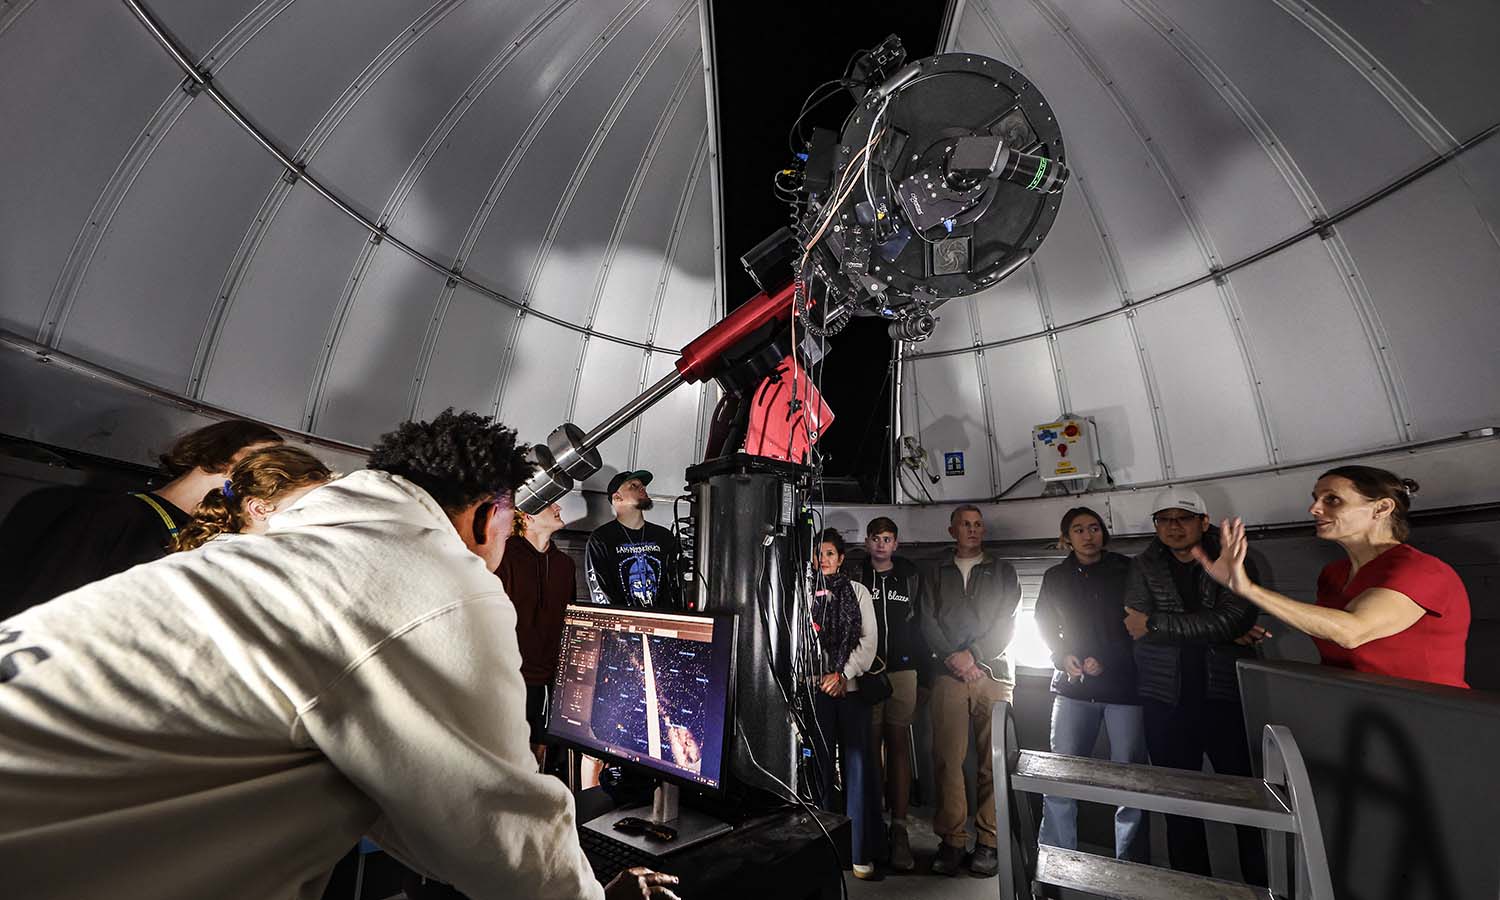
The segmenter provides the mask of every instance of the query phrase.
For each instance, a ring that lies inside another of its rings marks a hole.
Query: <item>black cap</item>
[[[634,479],[639,479],[643,485],[649,485],[653,478],[652,472],[645,470],[638,470],[634,471],[622,471],[613,476],[608,483],[607,493],[612,496],[625,482]]]

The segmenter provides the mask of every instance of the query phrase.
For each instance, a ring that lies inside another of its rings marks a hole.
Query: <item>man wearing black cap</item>
[[[621,471],[610,480],[608,488],[615,519],[591,533],[586,552],[586,572],[591,597],[595,603],[619,606],[679,608],[680,603],[675,566],[678,555],[677,541],[669,530],[645,521],[644,511],[653,507],[653,501],[646,489],[653,476],[648,470]]]

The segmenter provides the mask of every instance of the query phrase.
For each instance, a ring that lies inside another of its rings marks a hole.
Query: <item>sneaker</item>
[[[873,864],[854,864],[852,867],[852,874],[858,879],[868,881],[877,881],[882,880],[876,868]]]
[[[891,869],[898,872],[911,872],[915,866],[910,847],[907,831],[904,825],[899,823],[895,823],[890,826],[889,837],[889,849]]]
[[[930,870],[932,874],[952,876],[957,875],[965,853],[964,848],[952,845],[944,842],[940,846],[931,863]]]
[[[998,854],[996,848],[990,847],[981,844],[976,846],[969,864],[970,874],[976,877],[994,877],[998,871]]]

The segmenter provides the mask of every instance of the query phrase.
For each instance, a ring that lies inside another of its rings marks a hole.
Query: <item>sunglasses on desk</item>
[[[613,828],[627,834],[634,836],[647,835],[657,840],[664,841],[671,841],[676,839],[677,831],[669,826],[638,817],[624,817],[613,823]]]

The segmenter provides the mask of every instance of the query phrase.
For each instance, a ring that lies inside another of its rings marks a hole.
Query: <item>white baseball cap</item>
[[[1208,515],[1206,505],[1198,493],[1190,489],[1178,487],[1171,487],[1159,492],[1154,496],[1151,507],[1153,515],[1167,509],[1175,508],[1200,515]]]

